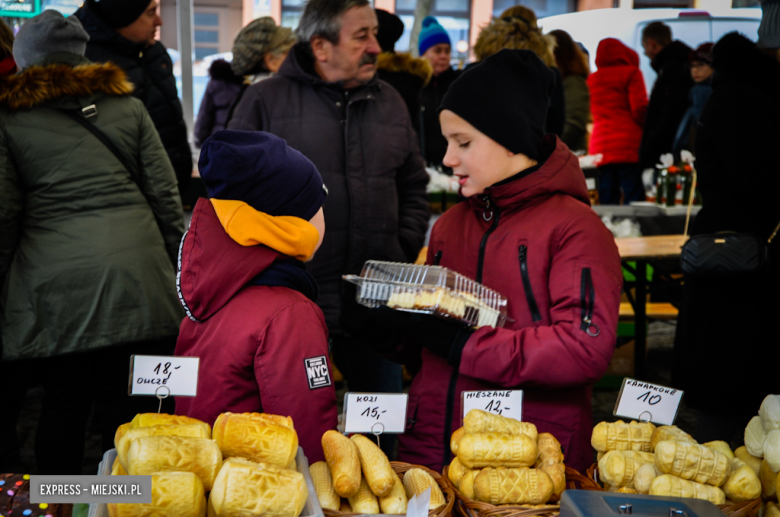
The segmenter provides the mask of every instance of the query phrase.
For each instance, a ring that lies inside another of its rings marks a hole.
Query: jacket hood
[[[651,64],[652,68],[657,72],[664,68],[668,63],[677,62],[682,62],[686,64],[689,62],[689,57],[692,49],[684,43],[678,40],[674,40],[658,54]]]
[[[590,201],[584,175],[577,158],[561,140],[556,135],[545,135],[544,144],[548,149],[554,147],[551,154],[538,170],[528,175],[512,181],[495,185],[486,189],[485,193],[496,206],[502,211],[520,208],[544,199],[555,194],[562,194],[570,196],[590,206]],[[469,202],[473,209],[480,211],[486,208],[486,195],[474,195],[469,198]]]
[[[134,90],[122,69],[110,63],[94,64],[82,57],[68,54],[63,56],[62,60],[57,59],[57,55],[39,65],[30,66],[20,73],[12,76],[0,77],[0,104],[12,110],[31,108],[45,102],[64,97],[83,97],[98,93],[113,95],[128,95]]]
[[[607,38],[600,41],[597,49],[596,60],[595,60],[597,68],[616,66],[626,66],[639,67],[640,61],[638,54],[619,40],[615,38]]]
[[[231,64],[227,61],[223,59],[218,59],[213,61],[208,71],[211,79],[219,80],[241,84],[243,83],[243,77],[237,75],[232,71]]]
[[[211,202],[201,197],[194,208],[189,229],[182,239],[179,252],[177,282],[177,287],[180,301],[188,317],[195,321],[203,321],[212,316],[228,303],[249,281],[271,265],[276,260],[289,258],[263,245],[243,246],[234,241],[226,232],[219,220]]]
[[[335,82],[326,82],[317,75],[314,69],[313,59],[304,47],[304,44],[299,42],[292,47],[287,57],[276,74],[298,81],[312,84],[314,86],[322,86],[336,89],[343,90],[343,84],[341,81]],[[379,88],[379,83],[376,75],[364,86],[371,88]]]
[[[766,93],[770,99],[774,99],[779,103],[777,93],[780,89],[780,62],[757,48],[755,43],[737,32],[733,32],[725,35],[715,46],[713,50],[713,65],[715,72],[712,84],[713,89],[717,89],[719,85],[731,82],[742,83],[758,89]]]
[[[380,70],[385,70],[389,72],[402,72],[414,75],[420,78],[427,85],[433,74],[433,70],[428,60],[420,58],[415,58],[408,53],[396,53],[386,52],[378,55],[377,68]]]
[[[91,10],[85,2],[74,14],[81,22],[90,37],[88,45],[95,44],[100,44],[112,47],[119,52],[125,54],[131,54],[140,52],[147,46],[143,43],[138,43],[131,41],[124,37],[114,30],[109,27],[99,18],[95,12]]]

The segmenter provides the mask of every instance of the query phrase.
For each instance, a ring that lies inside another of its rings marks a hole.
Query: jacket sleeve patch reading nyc
[[[311,390],[323,387],[331,386],[331,381],[326,356],[320,356],[316,357],[304,359],[306,372],[308,380],[309,388]]]

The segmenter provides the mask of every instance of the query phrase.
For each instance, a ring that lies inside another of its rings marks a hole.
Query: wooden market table
[[[636,293],[632,303],[635,315],[635,376],[641,379],[645,372],[647,329],[647,310],[646,303],[648,290],[647,275],[647,265],[654,260],[679,257],[684,243],[688,240],[688,236],[682,235],[667,235],[663,236],[655,236],[620,238],[615,239],[622,262],[636,261],[635,282]]]

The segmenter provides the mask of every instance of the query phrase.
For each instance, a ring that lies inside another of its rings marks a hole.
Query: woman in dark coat
[[[558,41],[554,53],[557,65],[562,75],[565,103],[565,123],[561,140],[573,151],[587,151],[588,146],[587,127],[591,120],[590,101],[590,92],[588,86],[587,79],[590,72],[587,57],[566,31],[556,30],[549,33]]]
[[[776,367],[780,362],[780,348],[775,327],[780,308],[780,242],[780,238],[769,245],[770,266],[758,273],[704,278],[685,278],[684,294],[676,336],[673,387],[685,390],[686,405],[701,411],[695,436],[699,441],[726,440],[742,431],[767,394],[780,392]],[[713,52],[715,75],[712,94],[701,116],[696,138],[697,166],[703,205],[692,228],[692,235],[729,231],[752,233],[766,240],[780,222],[780,205],[776,202],[780,187],[780,170],[777,163],[777,144],[780,140],[780,64],[776,48],[767,53],[739,33],[729,33],[717,43]]]
[[[35,441],[37,467],[41,475],[81,474],[85,432],[94,401],[95,425],[103,432],[102,450],[113,448],[115,429],[139,412],[157,411],[157,402],[149,397],[127,397],[130,355],[171,355],[183,314],[175,288],[177,254],[184,229],[182,209],[173,168],[143,102],[130,96],[133,88],[124,71],[111,63],[91,63],[84,56],[88,36],[75,16],[64,18],[57,10],[49,10],[23,23],[12,50],[21,73],[0,79],[0,325],[2,345],[0,392],[12,378],[43,383],[44,395]],[[82,115],[82,107],[87,107],[84,117],[116,147],[123,160],[67,113]],[[6,399],[5,409],[13,416],[22,401]]]
[[[226,126],[230,109],[241,91],[244,78],[234,73],[231,68],[231,64],[223,59],[218,59],[213,61],[209,69],[210,79],[200,105],[194,132],[196,146],[200,147],[207,138]]]

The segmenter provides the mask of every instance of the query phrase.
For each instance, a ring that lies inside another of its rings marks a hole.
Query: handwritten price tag
[[[466,391],[462,393],[463,419],[471,409],[477,409],[522,421],[522,414],[523,390],[508,390],[506,391]]]
[[[675,421],[678,409],[684,392],[679,390],[632,379],[625,377],[613,414],[615,415],[642,421],[648,421],[664,425],[672,425]]]
[[[408,395],[404,394],[370,393],[346,393],[345,398],[345,433],[401,434],[405,430]]]
[[[189,357],[159,356],[152,356],[132,355],[130,362],[130,378],[129,395],[189,396],[193,397],[197,395],[197,388],[199,365],[199,358]]]

